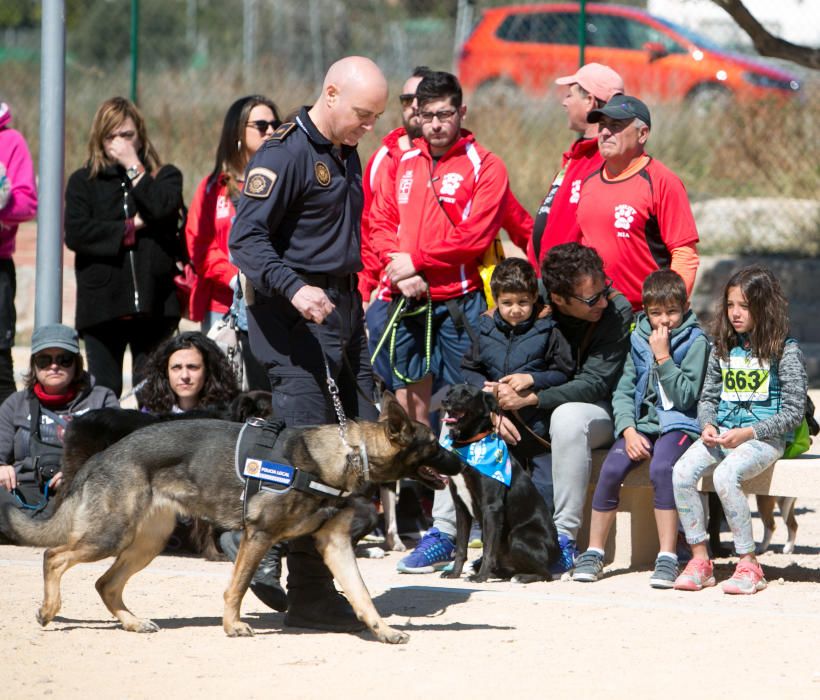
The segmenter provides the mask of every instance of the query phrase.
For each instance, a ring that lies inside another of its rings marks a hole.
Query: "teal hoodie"
[[[656,436],[660,434],[661,428],[655,405],[658,400],[655,378],[660,383],[666,396],[673,404],[675,409],[686,411],[697,405],[705,375],[710,349],[709,340],[702,334],[692,344],[678,367],[671,358],[660,365],[652,363],[652,374],[638,416],[635,407],[635,394],[638,377],[632,353],[627,356],[622,375],[615,390],[612,400],[616,438],[621,436],[626,428],[630,427],[647,436]],[[693,311],[689,310],[684,316],[681,325],[670,332],[670,340],[699,324]],[[648,342],[652,330],[645,312],[640,312],[633,332]],[[695,439],[700,433],[686,430]]]

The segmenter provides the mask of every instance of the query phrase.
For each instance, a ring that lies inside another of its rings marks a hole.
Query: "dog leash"
[[[533,431],[521,417],[518,410],[509,411],[505,411],[499,407],[498,417],[499,419],[499,424],[496,429],[500,428],[500,422],[502,417],[505,412],[511,414],[526,431],[543,447],[551,451],[551,443],[544,438]],[[498,401],[498,391],[496,386],[493,390],[493,394]]]
[[[429,373],[431,364],[432,342],[432,301],[428,287],[425,304],[409,311],[405,310],[408,302],[407,297],[402,296],[398,301],[395,309],[371,357],[371,365],[374,363],[388,337],[390,338],[389,349],[389,362],[392,372],[398,379],[406,384],[416,383]],[[419,315],[426,312],[425,333],[425,345],[424,368],[420,377],[412,378],[404,376],[395,366],[395,349],[397,329],[403,318],[408,318]]]

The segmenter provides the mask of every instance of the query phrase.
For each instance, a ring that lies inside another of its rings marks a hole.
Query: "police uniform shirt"
[[[269,296],[279,293],[290,299],[305,283],[298,273],[344,276],[358,272],[362,267],[360,253],[360,225],[363,202],[360,162],[356,148],[349,146],[336,147],[320,133],[309,117],[307,108],[303,106],[294,122],[283,124],[253,157],[246,170],[244,187],[229,240],[229,247],[233,260],[257,290]]]

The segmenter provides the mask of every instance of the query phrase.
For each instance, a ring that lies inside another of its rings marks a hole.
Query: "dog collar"
[[[444,435],[440,441],[441,446],[453,452],[464,462],[485,476],[500,482],[509,488],[511,481],[512,469],[508,447],[497,433],[491,433],[462,445],[454,445],[452,438],[449,434]]]
[[[480,441],[493,433],[493,430],[487,430],[465,440],[452,440],[452,444],[456,446],[466,445],[471,443]]]

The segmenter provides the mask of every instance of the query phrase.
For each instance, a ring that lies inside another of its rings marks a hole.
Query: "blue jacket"
[[[515,326],[510,325],[502,319],[496,309],[491,315],[485,314],[480,317],[477,339],[461,364],[465,381],[481,388],[486,380],[497,381],[508,374],[523,373],[532,375],[534,382],[533,391],[538,391],[567,382],[575,371],[571,347],[551,316],[537,317],[535,312],[530,319]],[[528,407],[518,412],[522,420],[539,435],[548,439],[549,413],[537,407]]]

